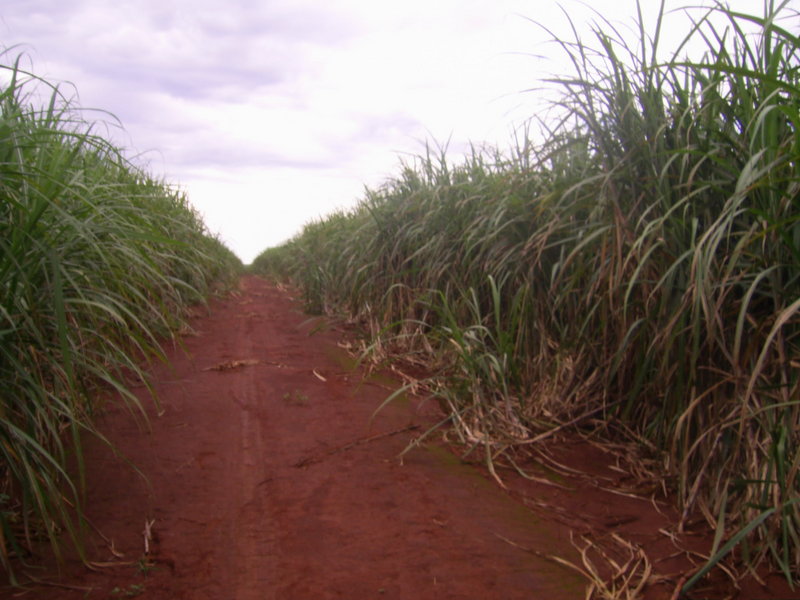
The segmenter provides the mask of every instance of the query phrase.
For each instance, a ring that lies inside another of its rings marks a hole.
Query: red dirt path
[[[99,427],[148,480],[96,441],[87,442],[88,516],[105,538],[93,536],[88,558],[101,566],[94,572],[70,560],[59,577],[51,571],[26,568],[24,572],[46,582],[20,590],[0,589],[0,598],[97,599],[137,597],[156,600],[369,599],[583,599],[587,579],[547,556],[555,555],[580,566],[583,562],[573,543],[583,546],[580,535],[621,552],[613,534],[645,548],[654,568],[647,598],[670,598],[680,578],[692,564],[662,532],[675,516],[666,505],[606,490],[627,480],[606,455],[590,445],[563,439],[550,445],[560,463],[579,465],[592,475],[570,478],[529,462],[540,482],[526,481],[509,470],[499,473],[510,489],[504,491],[478,466],[464,463],[440,441],[409,451],[401,464],[396,455],[440,416],[435,406],[412,399],[394,403],[369,420],[378,405],[391,393],[391,381],[353,370],[337,342],[344,334],[304,315],[288,294],[256,278],[243,278],[240,293],[212,303],[209,313],[191,321],[196,334],[184,337],[184,348],[169,352],[171,367],[160,365],[153,369],[160,411],[138,390],[151,415],[149,429],[118,404],[109,403]],[[776,597],[761,588],[739,597]],[[708,538],[683,540],[702,549]]]

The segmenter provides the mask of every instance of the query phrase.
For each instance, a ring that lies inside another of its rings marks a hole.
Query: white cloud
[[[285,240],[311,218],[361,198],[364,183],[373,186],[396,173],[399,154],[422,152],[425,138],[443,143],[452,137],[451,150],[465,149],[469,141],[506,144],[512,127],[540,108],[537,94],[519,94],[547,73],[566,69],[562,61],[544,62],[533,57],[538,53],[553,54],[554,46],[543,43],[549,36],[524,17],[544,22],[559,36],[571,36],[569,25],[555,0],[287,0],[5,0],[0,23],[0,38],[7,44],[28,43],[36,72],[52,79],[75,82],[83,106],[106,109],[120,118],[127,131],[115,137],[135,152],[144,151],[154,173],[185,187],[207,221],[247,262],[265,247]],[[630,22],[635,1],[595,1],[605,18]],[[576,25],[600,17],[576,0],[564,0]],[[646,10],[654,10],[658,2],[642,2]]]

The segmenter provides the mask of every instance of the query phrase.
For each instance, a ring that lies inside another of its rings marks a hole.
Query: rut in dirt
[[[573,555],[568,529],[537,516],[472,467],[459,462],[447,450],[435,445],[411,450],[401,463],[396,457],[414,437],[441,417],[435,408],[406,397],[371,417],[393,388],[385,378],[364,378],[338,344],[342,332],[326,329],[323,319],[309,319],[287,293],[257,278],[243,278],[238,294],[213,303],[208,313],[191,321],[195,332],[184,339],[184,347],[170,352],[171,367],[158,366],[153,373],[161,408],[151,410],[149,432],[120,405],[111,404],[99,427],[147,478],[148,482],[99,444],[88,444],[88,516],[106,538],[95,537],[90,548],[90,559],[103,566],[94,572],[73,561],[60,577],[34,589],[35,598],[110,598],[138,594],[154,599],[224,599],[395,598],[570,599],[583,597],[585,582],[574,571],[525,549]]]

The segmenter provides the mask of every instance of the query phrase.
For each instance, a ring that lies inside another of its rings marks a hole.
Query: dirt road
[[[582,495],[573,485],[550,485],[518,479],[506,492],[477,467],[462,462],[441,443],[411,450],[400,463],[397,453],[440,416],[432,404],[420,406],[415,399],[400,400],[370,419],[395,384],[380,376],[365,380],[338,344],[342,334],[303,314],[288,294],[256,278],[244,278],[238,295],[212,303],[209,313],[193,319],[194,334],[183,337],[184,347],[170,352],[171,367],[160,365],[153,370],[161,408],[151,408],[149,428],[117,403],[108,406],[99,427],[140,472],[96,442],[87,444],[89,518],[104,537],[94,534],[88,552],[96,571],[69,561],[61,576],[27,567],[24,572],[43,581],[18,597],[52,599],[100,599],[138,597],[157,600],[428,599],[582,599],[587,581],[574,570],[545,557],[553,554],[581,564],[569,532],[625,531],[627,539],[652,540],[666,538],[657,531],[669,521],[648,502],[600,490],[597,485]],[[676,578],[666,578],[654,597],[665,597]],[[16,597],[20,592],[6,589],[3,597]]]

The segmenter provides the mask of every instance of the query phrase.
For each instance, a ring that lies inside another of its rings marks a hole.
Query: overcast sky
[[[183,188],[208,225],[246,262],[297,233],[304,223],[339,207],[353,206],[363,195],[364,186],[374,187],[397,173],[400,157],[422,153],[425,140],[447,142],[455,155],[471,142],[508,146],[513,128],[538,111],[537,95],[522,91],[537,86],[537,79],[564,67],[536,56],[557,56],[545,33],[528,19],[537,20],[561,36],[569,33],[560,3],[579,26],[597,16],[574,0],[290,0],[3,0],[0,10],[0,45],[28,54],[35,72],[52,80],[74,83],[81,107],[107,110],[121,120],[126,132],[118,139],[151,173]],[[594,0],[590,3],[610,20],[631,25],[636,0]],[[758,14],[763,0],[737,0],[730,4]],[[658,0],[641,0],[652,19]],[[701,2],[666,0],[670,8]]]

